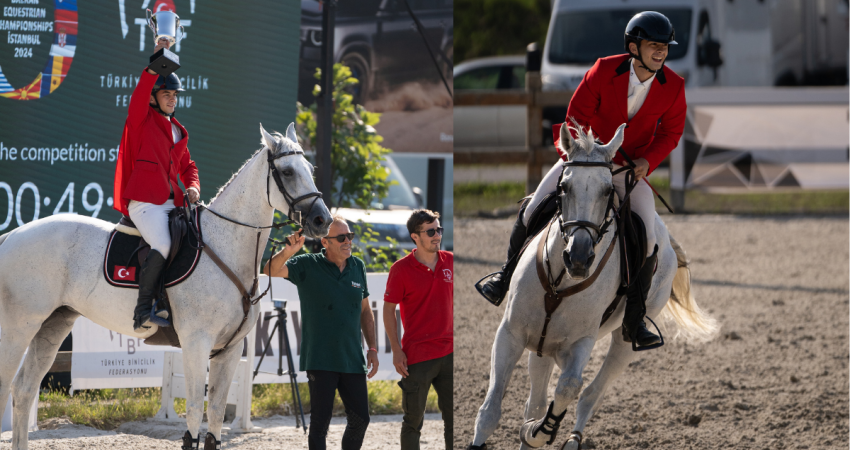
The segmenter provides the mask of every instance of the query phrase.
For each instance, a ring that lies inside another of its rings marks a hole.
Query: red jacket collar
[[[186,129],[182,126],[176,118],[172,117],[170,119],[165,117],[161,114],[151,107],[151,111],[155,117],[155,121],[161,130],[173,141],[173,132],[171,126],[172,122],[181,130],[182,136],[181,142],[188,138],[188,133]]]
[[[629,122],[627,104],[629,76],[630,70],[631,58],[628,54],[620,55],[623,59],[615,70],[615,74],[613,81],[618,107],[623,116],[625,122]],[[644,102],[644,106],[653,104],[662,93],[664,86],[667,82],[665,74],[665,70],[669,70],[665,64],[656,74],[655,78],[652,83],[652,87],[647,94],[647,98]],[[637,118],[646,108],[642,106],[635,115]]]

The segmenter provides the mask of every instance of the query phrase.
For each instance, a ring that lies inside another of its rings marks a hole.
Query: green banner
[[[259,125],[282,132],[294,118],[298,77],[300,4],[293,1],[253,0],[249,2],[177,0],[0,0],[0,234],[39,218],[61,213],[83,214],[115,222],[121,215],[112,208],[115,163],[130,96],[154,49],[153,35],[146,22],[146,9],[174,11],[180,18],[186,34],[173,49],[180,57],[181,68],[177,72],[186,91],[180,93],[175,116],[189,130],[189,150],[200,171],[201,198],[208,201],[253,152],[259,148]]]

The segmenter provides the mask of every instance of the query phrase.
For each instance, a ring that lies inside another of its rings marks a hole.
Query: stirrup
[[[182,445],[181,450],[199,450],[199,438],[192,439],[190,432],[187,430],[184,434],[182,438]]]
[[[634,351],[643,351],[648,350],[655,349],[664,345],[664,340],[663,336],[658,327],[653,320],[649,317],[645,315],[644,319],[648,320],[652,323],[655,328],[658,335],[661,341],[661,342],[651,345],[638,347],[636,343],[636,339],[631,339],[632,349]]]
[[[216,440],[214,434],[207,432],[204,443],[204,450],[221,450],[221,440]]]
[[[476,282],[474,286],[480,295],[493,305],[498,307],[504,301],[504,297],[500,300],[494,301],[489,298],[484,294],[483,289],[483,285],[488,281],[495,275],[503,273],[502,271],[498,271],[486,275]],[[507,293],[504,295],[507,296]]]
[[[170,327],[171,325],[170,321],[168,320],[169,316],[168,311],[164,308],[156,309],[160,302],[161,301],[157,298],[154,302],[151,309],[149,322],[160,327]]]

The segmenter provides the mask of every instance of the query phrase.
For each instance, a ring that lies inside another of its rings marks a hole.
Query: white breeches
[[[173,200],[169,199],[164,205],[158,205],[131,200],[128,209],[131,219],[143,237],[150,245],[153,250],[157,250],[164,258],[168,258],[170,250],[171,242],[168,221],[168,214],[174,207]]]
[[[634,188],[630,196],[632,211],[636,213],[644,223],[646,229],[647,249],[647,256],[652,254],[657,241],[655,233],[655,206],[652,189],[643,179]],[[558,161],[544,177],[525,210],[522,219],[526,226],[531,214],[546,195],[556,191],[558,180],[563,169],[562,162]],[[620,199],[625,195],[625,171],[613,177],[613,183],[617,194]],[[614,164],[614,171],[622,166]]]

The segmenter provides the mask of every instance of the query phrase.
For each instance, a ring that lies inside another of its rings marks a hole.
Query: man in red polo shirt
[[[407,228],[416,246],[413,252],[394,263],[390,270],[384,297],[383,319],[392,349],[394,368],[403,377],[399,384],[403,392],[402,406],[404,413],[401,435],[401,450],[418,449],[428,392],[432,384],[438,396],[438,403],[444,422],[445,449],[452,448],[453,438],[453,253],[439,250],[443,230],[439,222],[439,214],[428,210],[421,209],[413,212],[407,223]],[[395,312],[396,304],[400,304],[401,320],[405,330],[400,346],[398,340],[398,325]]]

